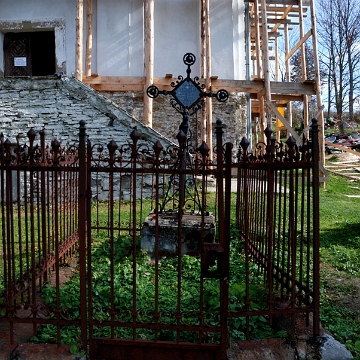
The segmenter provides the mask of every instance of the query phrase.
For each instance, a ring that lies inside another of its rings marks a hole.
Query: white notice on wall
[[[14,57],[14,66],[18,67],[19,66],[26,66],[26,57]]]

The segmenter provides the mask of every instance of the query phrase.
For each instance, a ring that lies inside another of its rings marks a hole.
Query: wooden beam
[[[87,13],[86,20],[86,51],[85,68],[85,72],[86,76],[90,76],[91,75],[92,55],[92,18],[93,14],[92,7],[92,0],[87,0],[87,4],[86,9]]]
[[[310,29],[299,41],[291,50],[288,54],[286,54],[285,60],[288,60],[301,46],[312,34],[312,29]]]
[[[255,34],[255,44],[256,64],[257,76],[259,77],[263,77],[263,70],[260,59],[261,59],[261,37],[259,15],[259,7],[258,0],[255,0],[254,5],[254,13],[256,33]],[[250,54],[253,55],[255,54]]]
[[[266,4],[273,5],[271,4],[278,5],[298,5],[298,0],[266,0]],[[310,1],[312,0],[304,0],[303,3],[304,6],[310,6]],[[245,0],[245,2],[253,3],[257,0]]]
[[[323,107],[322,102],[321,86],[320,75],[320,70],[318,54],[317,34],[316,27],[315,4],[315,0],[311,0],[311,20],[312,28],[314,33],[312,38],[314,61],[315,79],[316,85],[315,87],[316,91],[317,107],[320,112],[318,117],[319,133],[320,158],[320,161],[323,167],[325,164],[325,157],[324,134],[324,123],[322,107]]]
[[[261,0],[261,11],[262,19],[261,17],[262,25],[262,39],[263,43],[262,48],[262,56],[263,66],[265,95],[264,96],[265,102],[265,106],[271,103],[271,91],[270,68],[269,60],[268,37],[267,27],[266,4],[266,0]],[[266,117],[263,119],[265,125],[265,119],[267,123],[267,126],[271,127],[271,116],[266,108],[264,116]]]
[[[81,80],[83,73],[83,0],[77,0],[77,7],[76,28],[76,60],[75,77],[80,80]]]
[[[332,143],[327,141],[324,141],[324,142],[326,145],[334,147],[345,152],[347,152],[357,156],[360,156],[360,154],[359,152],[346,147],[342,146],[339,144]]]
[[[205,0],[205,17],[206,39],[206,64],[205,81],[206,91],[210,91],[212,82],[211,79],[212,64],[211,59],[211,43],[210,20],[210,7],[209,0]],[[213,132],[212,129],[212,98],[207,96],[205,101],[206,107],[206,142],[210,150],[209,155],[211,160],[213,156],[212,134]]]
[[[205,79],[206,75],[206,28],[207,30],[206,21],[207,16],[206,11],[206,0],[201,0],[201,29],[200,37],[201,35],[200,43],[201,45],[200,50],[200,77]],[[200,111],[200,134],[201,142],[206,141],[206,107],[202,107]]]
[[[286,107],[288,102],[293,101],[302,102],[303,100],[303,95],[284,95],[272,94],[272,101],[276,103],[277,105],[275,106],[284,106]]]
[[[154,42],[154,0],[144,0],[144,72],[145,76],[144,91],[144,103],[143,122],[150,127],[152,127],[152,113],[153,99],[147,96],[146,93],[147,88],[154,83]]]
[[[87,77],[83,76],[82,81],[93,88],[99,91],[144,91],[145,81],[145,77],[127,77],[105,76],[91,76]],[[224,89],[230,92],[247,92],[255,94],[261,91],[265,86],[263,79],[249,80],[232,80],[212,79],[211,91],[217,91],[221,89]],[[310,95],[316,95],[315,88],[315,84],[312,82],[297,83],[299,82],[275,82],[271,81],[271,88],[272,94],[285,95],[301,95],[305,94]],[[172,90],[171,82],[176,82],[177,78],[153,77],[153,84],[164,90]],[[205,83],[205,79],[199,79],[200,83]]]

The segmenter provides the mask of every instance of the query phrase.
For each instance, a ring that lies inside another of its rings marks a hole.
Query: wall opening
[[[55,36],[54,31],[41,31],[37,32],[9,32],[4,34],[4,50],[5,76],[42,76],[53,75],[55,72],[56,61],[55,56]]]

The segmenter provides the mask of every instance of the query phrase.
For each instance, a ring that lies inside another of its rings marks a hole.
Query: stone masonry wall
[[[165,148],[173,143],[157,132],[137,120],[110,100],[73,78],[65,78],[58,80],[51,78],[6,78],[0,80],[0,117],[1,131],[5,139],[9,139],[12,143],[16,143],[16,137],[20,135],[20,143],[28,142],[27,133],[32,127],[37,133],[40,130],[45,129],[47,143],[56,138],[64,144],[78,142],[79,124],[80,120],[85,120],[88,136],[92,144],[99,143],[105,147],[113,139],[119,146],[132,142],[129,136],[135,126],[142,136],[139,143],[151,147],[158,139]],[[109,182],[105,175],[97,179],[94,173],[92,184],[93,192],[101,200],[107,199],[109,187]],[[139,185],[145,189],[152,188],[147,183],[152,180],[145,177]],[[124,187],[122,196],[125,198],[129,196],[129,191]],[[39,142],[39,134],[34,142]],[[117,182],[121,181],[117,178]]]
[[[83,119],[86,123],[87,132],[92,142],[100,142],[106,145],[111,139],[120,144],[127,143],[132,129],[136,126],[144,141],[149,141],[152,145],[159,139],[165,147],[172,143],[159,133],[143,124],[110,100],[74,78],[65,78],[58,80],[51,78],[36,78],[6,78],[0,79],[0,116],[1,132],[14,143],[18,134],[25,139],[27,131],[31,128],[38,131],[44,128],[47,134],[47,139],[56,138],[64,143],[68,141],[77,141],[78,137],[79,121]]]
[[[246,132],[246,100],[244,94],[240,93],[230,93],[229,100],[225,103],[219,103],[215,98],[213,101],[213,133],[217,119],[222,120],[226,127],[224,142],[231,142],[234,146],[234,153],[236,153],[239,143]],[[172,141],[177,142],[176,137],[182,119],[181,115],[172,108],[169,101],[170,97],[161,95],[153,101],[153,128]],[[116,103],[137,119],[143,119],[143,92],[104,92],[102,94]],[[198,118],[194,115],[191,120],[191,130],[193,134],[194,144],[198,147],[200,140],[200,118],[198,113]],[[215,134],[213,134],[213,146],[215,143]],[[196,127],[198,130],[196,133]]]
[[[169,97],[161,96],[154,100],[153,130],[136,119],[142,119],[143,111],[143,93],[136,92],[130,93],[99,93],[73,78],[56,79],[52,77],[31,78],[0,78],[0,115],[1,133],[12,142],[16,143],[16,136],[20,135],[20,142],[27,141],[27,132],[32,128],[37,132],[44,128],[46,133],[46,138],[48,142],[55,138],[64,144],[68,142],[73,143],[78,141],[79,124],[80,120],[85,120],[88,136],[92,143],[100,143],[105,147],[112,139],[120,146],[131,141],[129,136],[135,125],[142,136],[140,141],[151,147],[159,139],[164,148],[177,142],[176,137],[182,118],[170,105]],[[226,103],[213,102],[214,131],[216,119],[220,118],[226,126],[224,142],[228,141],[234,144],[234,157],[237,151],[238,144],[245,132],[245,99],[243,95],[232,93]],[[198,146],[200,141],[199,119],[194,116],[191,120],[191,129],[193,136],[192,145]],[[106,192],[108,187],[107,179],[101,179],[102,198],[107,198]]]

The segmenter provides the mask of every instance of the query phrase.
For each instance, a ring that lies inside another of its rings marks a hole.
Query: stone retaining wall
[[[234,144],[234,154],[236,154],[238,145],[242,138],[246,133],[246,99],[243,93],[230,93],[229,100],[225,103],[219,103],[215,98],[213,101],[213,133],[217,119],[221,119],[226,126],[224,142],[230,142]],[[172,108],[169,101],[169,96],[160,96],[153,101],[153,128],[172,141],[177,142],[176,137],[182,119],[181,115]],[[143,92],[103,92],[102,94],[116,103],[137,119],[143,119]],[[196,146],[200,145],[200,113],[190,119],[194,141],[193,142]],[[215,134],[213,134],[213,146],[215,143]]]
[[[106,144],[112,139],[120,145],[129,141],[129,135],[135,126],[141,134],[142,140],[149,141],[152,145],[159,139],[165,147],[172,143],[158,132],[146,126],[122,109],[109,99],[73,78],[65,78],[57,80],[53,78],[34,77],[30,78],[0,78],[0,114],[1,132],[14,143],[19,132],[23,139],[30,128],[38,131],[44,128],[47,134],[47,138],[56,138],[61,142],[77,141],[78,137],[79,121],[83,119],[86,123],[87,132],[91,141]]]
[[[79,124],[80,120],[86,121],[87,134],[92,144],[99,143],[105,147],[113,139],[119,146],[132,142],[129,136],[135,126],[142,136],[138,145],[145,145],[151,148],[158,139],[165,148],[173,143],[157,132],[137,120],[110,100],[74,78],[53,79],[55,78],[6,78],[0,79],[0,116],[1,130],[5,139],[9,139],[12,143],[16,143],[16,136],[20,134],[20,143],[28,142],[27,133],[32,127],[36,132],[45,128],[47,144],[55,138],[64,144],[78,142]],[[101,199],[106,199],[109,190],[108,179],[104,176],[96,177],[94,173],[92,181],[93,195]],[[128,196],[124,187],[124,199]],[[138,185],[146,188],[146,183]],[[38,133],[35,142],[39,141]]]

